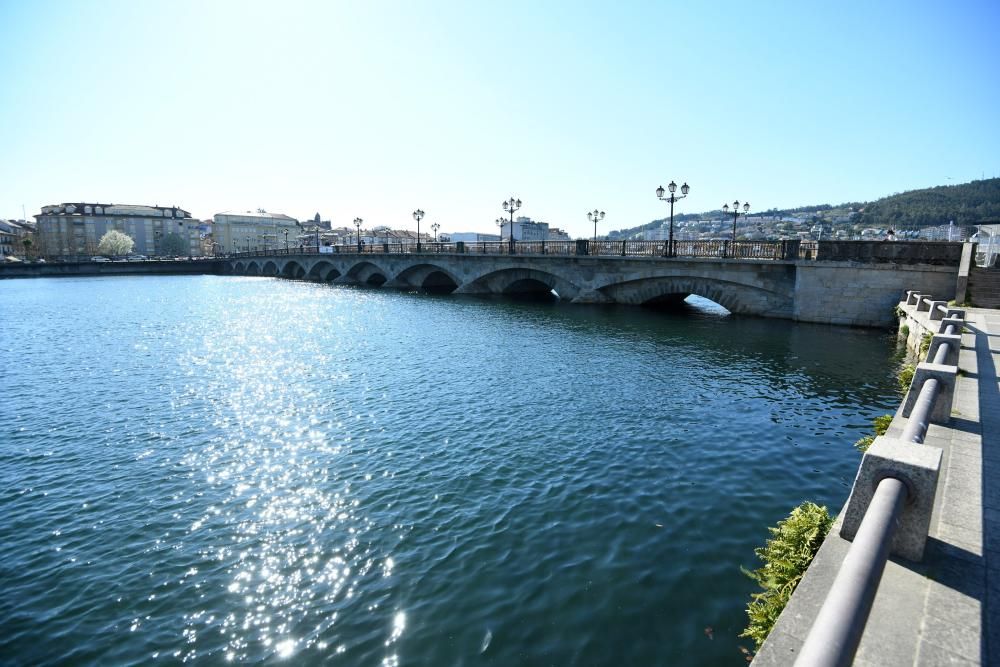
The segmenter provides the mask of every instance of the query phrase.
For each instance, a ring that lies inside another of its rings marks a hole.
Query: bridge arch
[[[638,279],[605,285],[598,290],[614,302],[635,305],[676,305],[692,294],[704,297],[724,307],[732,313],[772,316],[781,316],[794,310],[791,296],[759,287],[736,282],[699,276],[664,276]]]
[[[526,267],[511,267],[490,272],[470,282],[467,289],[463,287],[463,291],[513,295],[540,296],[554,292],[559,299],[572,300],[580,294],[581,288],[572,282],[554,273]]]
[[[341,273],[337,270],[332,262],[325,260],[320,260],[313,264],[306,275],[307,280],[320,281],[329,281],[340,277]]]
[[[232,267],[232,271],[235,273],[240,274],[244,273],[246,266],[241,262],[236,262],[235,266]]]
[[[268,276],[276,276],[280,273],[276,262],[272,260],[267,260],[263,265],[261,269],[261,275]]]
[[[248,263],[245,270],[246,274],[247,275],[257,276],[261,275],[261,271],[260,267],[256,261],[252,261]]]
[[[304,267],[298,262],[294,260],[288,260],[283,266],[280,273],[281,277],[292,279],[301,279],[305,277],[306,271]]]
[[[386,283],[389,279],[390,272],[387,271],[370,261],[361,261],[351,267],[345,274],[349,281],[364,285],[380,286]]]
[[[436,264],[420,263],[406,268],[397,274],[395,278],[396,283],[416,288],[421,288],[433,293],[450,293],[459,287],[462,281],[450,271]]]

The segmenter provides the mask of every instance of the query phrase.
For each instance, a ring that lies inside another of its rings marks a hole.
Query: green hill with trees
[[[970,226],[979,223],[1000,221],[1000,177],[947,186],[939,186],[895,194],[870,202],[848,202],[833,206],[829,204],[811,205],[785,209],[752,210],[751,215],[800,218],[815,222],[825,222],[849,212],[859,212],[850,223],[857,228],[912,230],[924,227],[947,224],[951,221],[960,226]],[[659,219],[639,226],[609,233],[610,238],[631,238],[637,233],[659,227],[666,219]],[[675,214],[675,222],[708,219],[720,219],[724,216],[720,209],[699,213]]]
[[[946,224],[953,220],[956,225],[972,225],[983,222],[1000,220],[1000,177],[951,186],[940,186],[896,194],[864,205],[858,220],[859,225],[873,227],[890,227],[900,229]]]

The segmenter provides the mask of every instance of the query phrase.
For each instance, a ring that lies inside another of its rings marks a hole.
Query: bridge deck
[[[1000,664],[1000,386],[997,375],[1000,364],[1000,310],[967,309],[967,332],[963,336],[952,416],[948,425],[931,425],[925,443],[943,449],[942,466],[924,561],[920,564],[892,557],[887,564],[854,664],[887,666]],[[792,664],[851,544],[839,537],[839,519],[754,662],[755,666]],[[889,434],[904,427],[907,420],[897,413]]]

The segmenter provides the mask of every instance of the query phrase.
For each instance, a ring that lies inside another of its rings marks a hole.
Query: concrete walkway
[[[1000,384],[997,376],[1000,369],[1000,310],[967,309],[967,323],[959,359],[959,370],[950,423],[930,426],[924,443],[943,449],[942,465],[924,560],[918,564],[894,557],[887,564],[854,664],[863,666],[1000,665]],[[839,519],[755,660],[754,665],[792,665],[851,543],[839,537]],[[907,420],[897,413],[888,435],[900,432]]]

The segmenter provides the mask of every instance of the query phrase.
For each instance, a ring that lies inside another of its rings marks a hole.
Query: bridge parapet
[[[938,265],[806,260],[795,258],[802,253],[801,242],[694,242],[590,241],[565,242],[467,243],[379,244],[303,248],[242,253],[226,258],[231,271],[235,273],[471,294],[536,294],[581,303],[610,303],[660,305],[679,304],[691,293],[709,298],[734,313],[851,326],[891,326],[893,306],[907,286],[941,294],[954,287],[956,267]]]

